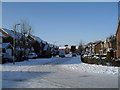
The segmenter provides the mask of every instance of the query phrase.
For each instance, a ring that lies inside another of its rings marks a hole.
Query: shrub
[[[113,57],[112,57],[110,52],[108,52],[106,58],[104,59],[102,59],[102,56],[99,56],[99,58],[95,58],[91,56],[82,57],[81,60],[83,63],[93,64],[102,65],[107,65],[116,66],[120,67],[120,61],[115,61],[115,58],[113,61]],[[104,57],[104,56],[103,55],[103,57]]]

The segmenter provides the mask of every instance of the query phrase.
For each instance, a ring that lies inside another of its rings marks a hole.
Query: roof
[[[102,42],[103,41],[99,40],[97,41],[88,43],[88,46],[92,46],[90,45],[95,46]]]
[[[96,42],[92,43],[96,45],[102,42],[101,40],[97,40],[99,41],[94,41]]]
[[[67,49],[65,48],[70,49],[71,49],[71,46],[70,45],[66,47],[65,46],[61,46],[61,47],[56,46],[56,48],[63,49]],[[74,45],[77,50],[79,47],[80,46]],[[72,46],[73,46],[73,45],[72,44]]]
[[[11,48],[13,46],[9,43],[2,43],[2,48],[7,48],[10,44]]]
[[[35,40],[39,42],[39,43],[42,42],[42,39],[36,36],[32,35],[31,35],[34,39]]]
[[[66,47],[59,47],[59,49],[66,49]]]
[[[6,37],[3,33],[2,36],[3,37],[5,38]]]
[[[30,35],[32,38],[40,43],[42,42],[42,43],[46,44],[47,42],[41,39],[41,38],[34,35]]]
[[[54,45],[53,44],[49,44],[49,47],[54,47]]]
[[[4,34],[0,33],[0,37],[1,37],[5,38],[6,36]]]
[[[14,31],[9,29],[3,28],[1,29],[11,37],[14,38]],[[21,38],[21,34],[18,32],[17,31],[15,37],[17,40],[20,36]]]
[[[54,48],[60,48],[58,46],[54,45],[53,44]]]
[[[45,44],[48,42],[43,40],[42,39],[42,43]]]

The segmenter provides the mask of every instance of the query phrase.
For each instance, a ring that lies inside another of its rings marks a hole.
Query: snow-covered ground
[[[73,57],[73,59],[71,59],[71,60],[64,63],[64,64],[68,64],[68,65],[63,65],[61,66],[67,69],[73,70],[79,72],[83,71],[84,72],[98,73],[103,74],[107,74],[118,75],[118,67],[106,66],[99,65],[91,64],[82,63],[80,59],[80,57]],[[69,64],[67,63],[71,63]]]
[[[80,57],[81,56],[75,57],[71,57],[71,55],[66,55],[66,57],[65,58],[57,57],[37,59],[31,59],[27,61],[19,62],[14,63],[16,64],[11,63],[7,63],[0,66],[0,69],[2,69],[3,75],[2,73],[3,79],[2,77],[3,83],[2,87],[5,88],[27,88],[25,87],[32,88],[36,88],[34,87],[40,88],[40,87],[44,88],[49,87],[47,88],[66,87],[82,87],[86,88],[86,87],[90,88],[97,87],[117,87],[117,83],[118,67],[105,66],[97,65],[86,64],[81,62]],[[114,85],[112,84],[113,82],[114,84]],[[85,85],[88,84],[87,86]],[[106,82],[107,81],[109,82]],[[93,83],[90,83],[91,82]]]
[[[49,58],[35,59],[30,59],[26,61],[19,62],[15,62],[15,64],[11,63],[7,63],[2,65],[2,71],[29,71],[29,69],[37,66],[38,65],[45,65],[55,61],[57,61],[55,60],[59,57],[51,57],[53,58]]]
[[[36,66],[37,65],[46,65],[54,63],[56,64],[55,62],[62,67],[67,69],[72,70],[79,72],[87,72],[96,73],[107,74],[118,75],[118,67],[106,66],[92,64],[88,64],[82,63],[79,56],[77,57],[71,57],[71,55],[67,55],[68,58],[64,58],[56,57],[41,59],[30,59],[27,61],[20,62],[16,62],[14,66],[13,63],[7,63],[2,65],[2,71],[29,71],[29,69]]]

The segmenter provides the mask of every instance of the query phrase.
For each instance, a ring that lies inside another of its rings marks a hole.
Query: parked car
[[[87,57],[88,55],[88,53],[81,53],[82,58],[83,57]]]
[[[26,56],[30,59],[32,59],[37,57],[37,54],[35,53],[30,53]]]
[[[74,57],[78,55],[76,53],[72,53],[72,57]]]
[[[65,57],[65,50],[59,50],[59,57]]]

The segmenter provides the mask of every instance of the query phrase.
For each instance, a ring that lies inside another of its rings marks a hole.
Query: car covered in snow
[[[59,57],[65,57],[65,50],[59,50]]]
[[[87,57],[88,55],[88,53],[81,53],[82,58],[83,57]]]
[[[29,53],[27,56],[27,58],[31,59],[36,58],[37,58],[37,54],[35,53]]]
[[[72,53],[72,57],[74,57],[78,55],[76,53]]]

